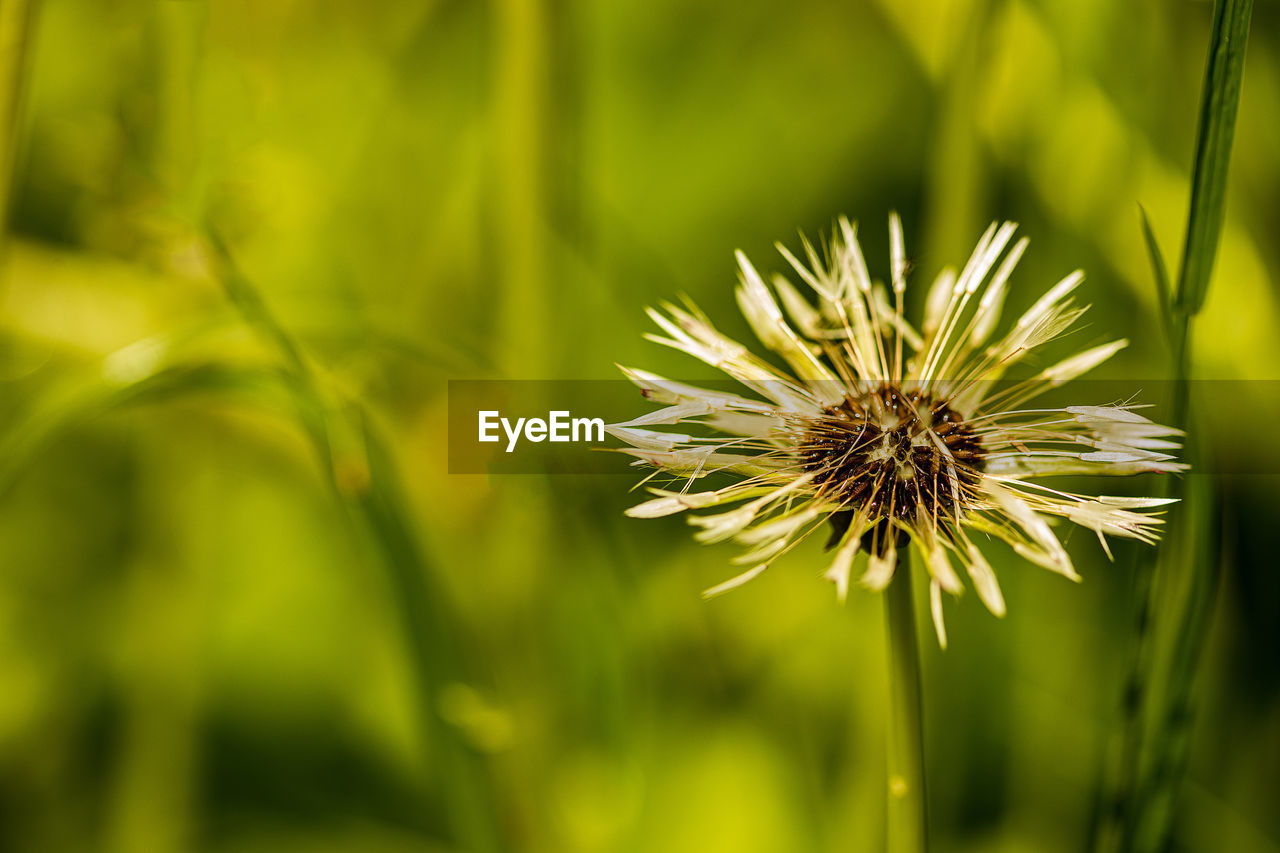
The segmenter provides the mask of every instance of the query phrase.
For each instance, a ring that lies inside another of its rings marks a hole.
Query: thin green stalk
[[[888,730],[887,795],[888,801],[887,848],[890,853],[921,853],[927,849],[927,812],[924,768],[920,660],[915,620],[912,579],[909,564],[901,566],[885,593],[888,664],[890,687],[890,708]]]
[[[156,4],[152,25],[154,34],[151,48],[155,53],[158,72],[153,82],[159,112],[152,128],[151,167],[168,204],[197,216],[201,206],[196,201],[201,186],[200,161],[198,91],[202,70],[202,54],[209,11],[207,2],[186,1]]]
[[[522,378],[543,377],[548,369],[548,335],[554,324],[550,318],[547,288],[549,258],[547,225],[549,217],[548,134],[550,48],[547,4],[538,0],[494,0],[495,38],[494,103],[497,138],[495,148],[495,202],[498,275],[502,294],[499,305],[500,340],[505,350],[500,357],[508,375]]]
[[[18,140],[29,47],[33,0],[3,0],[0,4],[0,261],[2,261],[7,240],[12,187],[18,147]]]
[[[1181,569],[1189,569],[1186,588],[1183,592],[1181,615],[1174,637],[1163,711],[1158,719],[1151,765],[1138,796],[1138,809],[1129,827],[1130,849],[1142,853],[1156,853],[1167,849],[1177,806],[1177,797],[1190,757],[1191,737],[1195,714],[1194,686],[1216,603],[1221,560],[1216,497],[1212,483],[1205,477],[1196,477],[1187,490],[1187,504],[1193,508],[1181,537],[1179,551],[1187,555]]]
[[[1134,806],[1144,737],[1144,713],[1150,685],[1148,681],[1155,644],[1152,629],[1152,588],[1155,566],[1137,555],[1136,549],[1131,549],[1132,559],[1125,562],[1132,574],[1133,634],[1126,667],[1114,743],[1107,745],[1107,752],[1096,794],[1089,848],[1098,852],[1123,850],[1125,829]]]
[[[1212,483],[1202,475],[1194,475],[1194,487],[1179,479],[1168,486],[1170,496],[1184,498],[1172,517],[1177,527],[1150,569],[1139,568],[1135,583],[1138,596],[1131,663],[1122,701],[1122,755],[1106,810],[1111,822],[1095,835],[1095,850],[1160,850],[1168,842],[1178,792],[1188,759],[1193,710],[1193,687],[1216,598],[1219,558],[1213,530],[1216,502]],[[1174,381],[1171,425],[1185,429],[1191,421],[1190,377],[1194,319],[1204,303],[1222,233],[1230,158],[1253,0],[1216,0],[1208,59],[1202,92],[1187,228],[1177,282],[1170,288],[1166,266],[1144,212],[1142,225],[1160,297],[1162,321],[1169,340]],[[1171,601],[1177,612],[1167,631],[1157,631],[1162,591],[1182,592]],[[1203,458],[1194,436],[1188,440],[1187,455],[1196,470]],[[1151,648],[1158,639],[1173,645],[1171,653],[1162,656]],[[1160,679],[1166,687],[1158,705],[1152,687]],[[1158,680],[1156,667],[1166,660],[1167,671]],[[1149,734],[1144,727],[1149,720],[1154,724]]]
[[[986,221],[990,170],[974,117],[987,94],[983,84],[990,61],[995,5],[991,0],[980,0],[970,4],[962,24],[963,30],[948,58],[938,88],[938,123],[931,134],[937,142],[933,147],[928,165],[927,212],[924,234],[928,235],[924,254],[933,257],[964,257],[972,245],[975,223]]]
[[[1214,534],[1216,498],[1214,486],[1201,473],[1190,488],[1184,479],[1176,485],[1173,495],[1184,498],[1179,517],[1184,528],[1182,547],[1163,550],[1155,570],[1170,581],[1184,579],[1170,636],[1173,647],[1169,660],[1163,706],[1156,711],[1149,766],[1126,828],[1127,849],[1155,852],[1164,848],[1171,833],[1178,794],[1189,758],[1194,711],[1194,685],[1217,596],[1220,559]],[[1175,373],[1172,425],[1185,429],[1192,423],[1190,386],[1194,320],[1204,303],[1221,239],[1230,160],[1253,0],[1217,0],[1202,95],[1188,221],[1181,268],[1173,297],[1172,365]],[[1200,468],[1202,443],[1193,436],[1188,441],[1188,458]],[[1155,598],[1154,583],[1148,596]]]
[[[1143,791],[1148,788],[1143,763],[1150,745],[1147,728],[1154,692],[1158,659],[1156,630],[1162,586],[1156,582],[1158,576],[1167,582],[1170,573],[1178,568],[1160,567],[1183,560],[1184,549],[1175,545],[1176,529],[1152,562],[1136,562],[1133,566],[1133,603],[1132,632],[1117,723],[1118,735],[1114,763],[1107,764],[1098,788],[1097,811],[1091,833],[1091,849],[1101,853],[1132,849],[1142,806]],[[1190,330],[1185,317],[1177,317],[1167,304],[1161,308],[1167,319],[1174,375],[1180,377],[1175,383],[1171,405],[1171,423],[1185,427],[1189,402]],[[1168,295],[1168,286],[1159,284],[1163,271],[1163,262],[1157,247],[1151,242],[1152,256],[1160,293]],[[1164,496],[1184,498],[1182,481],[1167,478],[1162,482]],[[1192,502],[1187,502],[1179,518],[1191,516]]]

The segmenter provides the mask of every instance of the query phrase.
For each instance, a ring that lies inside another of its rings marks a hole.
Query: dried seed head
[[[829,525],[834,556],[825,575],[845,598],[859,553],[867,554],[861,585],[878,591],[902,568],[897,551],[911,544],[928,574],[934,623],[942,640],[942,593],[962,590],[958,562],[991,612],[1001,616],[1006,608],[994,572],[981,550],[997,538],[1032,562],[1077,581],[1079,577],[1049,521],[1061,518],[1095,532],[1106,549],[1108,535],[1155,542],[1162,523],[1159,499],[1093,498],[1036,482],[1041,477],[1087,474],[1177,473],[1188,467],[1174,457],[1182,433],[1145,418],[1134,404],[1022,408],[1029,401],[1101,364],[1127,343],[1121,340],[1094,346],[998,391],[994,384],[1035,349],[1066,331],[1085,309],[1073,301],[1084,274],[1074,271],[1046,291],[1002,336],[996,333],[1010,278],[1027,244],[1023,239],[1009,248],[1015,225],[992,223],[960,271],[945,270],[929,292],[922,325],[915,328],[905,315],[906,265],[900,222],[890,217],[891,291],[872,280],[852,222],[843,221],[824,255],[802,240],[807,264],[783,248],[782,255],[818,299],[814,305],[782,277],[772,279],[781,305],[754,266],[740,255],[739,305],[760,342],[788,364],[783,371],[717,330],[700,311],[672,306],[651,315],[665,334],[648,336],[714,366],[742,384],[750,396],[701,389],[631,369],[625,372],[649,397],[667,408],[609,428],[636,458],[673,476],[678,489],[653,489],[657,497],[629,511],[644,518],[716,506],[712,514],[692,516],[700,541],[735,539],[751,549],[736,559],[750,568],[706,593],[718,594],[749,581],[815,531]],[[739,479],[714,490],[694,491],[693,483],[711,474],[731,474]],[[711,429],[711,437],[683,427],[676,433],[652,428],[688,423]]]

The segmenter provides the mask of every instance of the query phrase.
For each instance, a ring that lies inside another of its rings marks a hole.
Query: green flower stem
[[[890,687],[890,710],[888,724],[887,796],[888,802],[887,848],[890,853],[920,853],[927,849],[927,818],[923,752],[920,657],[916,632],[912,581],[909,565],[902,565],[885,592],[888,663]]]

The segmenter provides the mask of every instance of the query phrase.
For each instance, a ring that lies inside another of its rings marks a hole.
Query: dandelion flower
[[[1184,470],[1174,456],[1180,432],[1147,419],[1130,403],[1029,409],[1031,399],[1094,368],[1128,344],[1125,339],[1091,347],[1019,381],[997,381],[1028,353],[1065,332],[1087,310],[1071,298],[1084,277],[1078,270],[1049,289],[999,337],[994,337],[1012,272],[1028,244],[1024,237],[1012,245],[1014,223],[991,224],[961,271],[944,270],[931,287],[919,329],[904,318],[907,265],[899,219],[890,216],[890,286],[872,281],[852,223],[843,218],[823,257],[804,239],[805,262],[778,245],[782,255],[813,294],[807,297],[784,276],[773,277],[771,289],[741,251],[737,302],[759,341],[789,365],[785,372],[722,333],[693,305],[648,311],[663,333],[645,336],[713,365],[745,388],[746,394],[695,387],[637,369],[621,368],[649,399],[665,407],[608,429],[641,464],[673,476],[677,489],[651,489],[655,497],[628,510],[630,517],[654,518],[691,510],[712,510],[688,517],[700,542],[737,541],[748,549],[734,561],[747,569],[705,593],[713,596],[749,581],[815,531],[829,529],[827,549],[835,553],[824,575],[845,599],[857,553],[868,554],[859,582],[873,591],[885,589],[898,569],[902,548],[915,547],[929,576],[933,622],[943,645],[942,592],[959,595],[964,573],[990,612],[1003,616],[1006,604],[983,548],[996,538],[1039,567],[1080,580],[1052,525],[1062,519],[1093,531],[1109,555],[1108,535],[1155,542],[1164,499],[1080,495],[1037,482],[1054,475],[1123,475]],[[698,492],[694,483],[714,474],[731,474],[730,485]]]

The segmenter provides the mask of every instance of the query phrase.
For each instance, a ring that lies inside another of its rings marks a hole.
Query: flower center
[[[820,494],[850,510],[866,510],[869,520],[896,518],[909,523],[921,515],[937,518],[957,518],[971,501],[986,455],[972,427],[943,400],[936,400],[918,391],[904,391],[894,385],[885,385],[859,398],[847,397],[841,404],[828,408],[821,417],[808,424],[799,446],[803,469],[814,474],[814,483]]]

